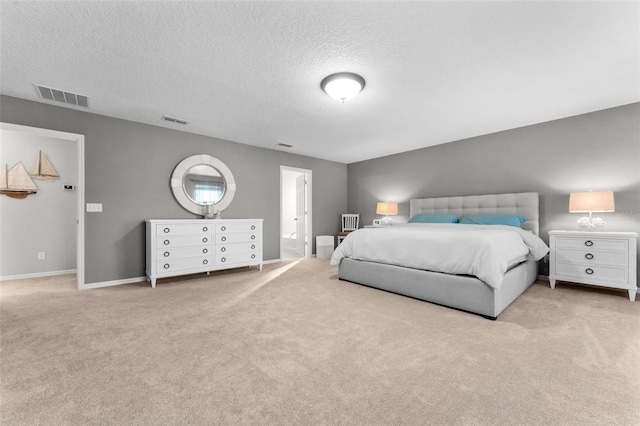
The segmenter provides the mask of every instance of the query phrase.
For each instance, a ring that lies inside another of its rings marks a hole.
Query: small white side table
[[[636,271],[636,243],[638,236],[636,232],[601,232],[567,231],[554,230],[549,232],[550,240],[550,284],[553,289],[557,280],[588,284],[628,290],[630,300],[634,302],[637,290]]]

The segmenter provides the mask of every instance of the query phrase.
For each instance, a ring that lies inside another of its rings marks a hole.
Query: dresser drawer
[[[213,256],[202,256],[197,258],[180,259],[176,260],[157,260],[157,271],[158,275],[173,275],[177,271],[181,271],[190,270],[194,271],[199,269],[206,270],[207,267],[214,267],[214,260]]]
[[[229,222],[224,223],[216,224],[216,233],[233,233],[242,232],[246,233],[254,231],[259,231],[260,227],[260,223],[242,222],[237,223]]]
[[[222,244],[217,244],[215,250],[217,254],[224,254],[251,253],[255,253],[261,250],[261,245],[256,242],[251,243],[244,243]]]
[[[258,253],[245,252],[243,253],[230,254],[222,253],[216,253],[216,265],[234,264],[241,263],[251,263],[249,262],[254,261],[262,262],[261,257]]]
[[[614,251],[581,250],[558,249],[556,252],[556,262],[567,262],[585,265],[594,265],[615,266],[628,267],[628,255],[626,252]]]
[[[163,225],[156,225],[156,236],[187,235],[196,235],[201,234],[212,233],[212,225],[208,224],[165,224]]]
[[[591,266],[559,262],[556,262],[556,278],[561,280],[571,278],[576,279],[580,282],[590,281],[594,282],[605,283],[609,282],[614,283],[627,283],[629,275],[627,268],[619,268],[599,266],[595,265]]]
[[[213,254],[213,245],[208,245],[202,246],[202,245],[197,247],[159,248],[157,252],[156,258],[160,261],[161,260],[171,260],[176,259],[196,257],[209,255]]]
[[[208,234],[204,235],[171,236],[161,237],[157,237],[157,245],[159,251],[161,248],[172,247],[199,246],[212,244],[212,236]]]
[[[260,241],[260,233],[256,232],[251,233],[216,233],[216,242],[218,245],[223,244],[235,243],[248,242],[256,242]]]
[[[557,249],[576,249],[599,250],[603,250],[628,251],[628,240],[620,239],[599,238],[594,236],[595,237],[583,237],[579,238],[561,237],[556,238],[556,245]]]

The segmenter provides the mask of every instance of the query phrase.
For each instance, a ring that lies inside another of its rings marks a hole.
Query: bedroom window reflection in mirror
[[[204,164],[199,164],[189,169],[185,175],[183,182],[185,192],[192,201],[200,205],[208,205],[218,203],[223,197],[225,190],[225,180],[218,170],[211,166]]]

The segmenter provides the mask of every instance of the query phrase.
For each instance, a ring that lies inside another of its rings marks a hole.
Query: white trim
[[[52,271],[37,273],[6,276],[1,276],[0,281],[18,280],[44,277],[71,274],[77,274],[77,269],[71,269],[73,270],[68,270]]]
[[[83,209],[85,197],[85,164],[84,155],[85,151],[84,142],[84,135],[33,127],[0,122],[0,129],[17,132],[27,133],[39,136],[50,137],[76,142],[78,158],[77,224],[77,247],[76,260],[77,288],[80,289],[84,288],[85,269],[84,268],[84,237],[85,233],[84,224],[84,209]]]
[[[85,284],[82,289],[91,289],[121,285],[127,284],[138,283],[147,281],[147,277],[138,277],[134,278],[131,278],[119,280],[106,281],[100,282],[95,283]]]
[[[282,209],[282,203],[283,195],[282,191],[283,187],[283,174],[285,170],[293,172],[304,173],[307,181],[307,227],[306,232],[307,244],[305,248],[305,258],[311,258],[313,250],[312,214],[313,210],[312,203],[313,195],[312,186],[312,170],[280,165],[280,226],[279,231],[280,255],[282,256],[283,237]]]
[[[91,289],[107,287],[129,284],[144,282],[149,282],[146,276],[139,277],[117,280],[107,281],[88,284],[85,284],[84,289]],[[273,259],[271,260],[263,261],[262,265],[267,264],[279,263],[282,261],[279,259]],[[247,268],[258,267],[257,265],[245,267]],[[241,266],[236,269],[240,269],[245,268]],[[191,275],[190,273],[185,275]],[[202,273],[196,273],[199,274],[204,274]],[[214,270],[210,272],[215,272]]]

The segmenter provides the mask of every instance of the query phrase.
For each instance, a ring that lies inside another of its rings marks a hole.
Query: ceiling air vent
[[[276,145],[287,148],[291,148],[294,146],[292,145],[283,143],[279,143]]]
[[[185,120],[169,116],[163,114],[162,119],[163,120],[176,123],[178,124],[187,125],[189,122]]]
[[[88,97],[86,96],[44,86],[36,85],[34,84],[39,97],[44,99],[61,102],[72,105],[84,107],[88,108]]]

